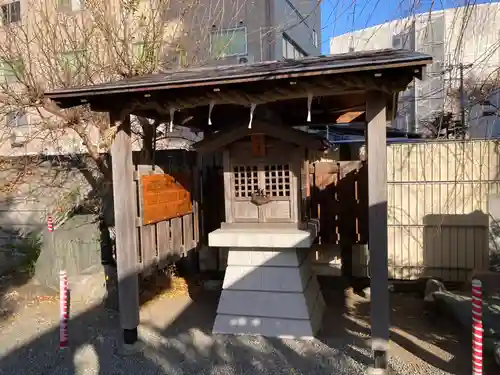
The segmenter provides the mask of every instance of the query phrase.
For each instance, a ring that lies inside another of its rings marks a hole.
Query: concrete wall
[[[489,95],[487,99],[492,105],[486,105],[482,103],[476,104],[470,108],[469,123],[470,127],[468,131],[471,139],[496,139],[500,138],[500,91],[497,90]]]
[[[0,176],[0,257],[1,264],[0,273],[11,271],[20,265],[26,258],[33,259],[35,252],[40,251],[40,257],[36,267],[39,281],[55,287],[60,264],[56,261],[59,256],[65,259],[72,275],[100,262],[100,252],[89,253],[87,243],[100,234],[90,214],[87,220],[70,219],[61,229],[57,228],[57,234],[48,239],[47,218],[49,212],[55,220],[84,198],[92,189],[80,171],[75,167],[62,163],[60,158],[56,157],[44,161],[35,159],[27,161],[20,158],[1,161]],[[99,246],[94,243],[93,248],[99,250]]]
[[[281,59],[283,56],[282,46],[283,40],[283,33],[287,34],[304,52],[311,56],[317,56],[321,54],[321,17],[320,8],[317,1],[311,0],[275,0],[274,5],[275,23],[278,27],[276,35],[276,40],[275,59]],[[314,32],[317,32],[317,42],[315,46]],[[303,16],[301,17],[297,14],[297,10]]]

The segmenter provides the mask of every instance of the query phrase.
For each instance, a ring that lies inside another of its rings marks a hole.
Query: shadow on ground
[[[462,325],[454,320],[435,305],[424,302],[421,292],[407,292],[401,293],[391,293],[391,356],[398,355],[408,365],[420,368],[422,364],[415,364],[415,358],[423,362],[425,367],[429,366],[447,373],[460,375],[472,373],[471,358],[471,343],[472,339],[470,330],[464,330]],[[366,343],[363,338],[369,338],[370,332],[370,315],[371,303],[353,292],[349,297],[341,297],[339,293],[328,289],[322,292],[328,296],[330,313],[334,316],[342,316],[341,321],[338,325],[329,324],[325,319],[323,335],[327,337],[336,337],[346,332]],[[485,355],[484,362],[484,374],[498,374],[498,368],[494,363],[494,359],[490,356]],[[344,300],[344,304],[331,302],[335,300]],[[327,338],[324,342],[329,343]]]
[[[292,340],[267,339],[258,337],[211,335],[218,297],[218,292],[200,292],[200,289],[191,289],[197,293],[194,303],[187,295],[169,297],[157,296],[160,291],[156,283],[156,292],[150,292],[141,313],[140,334],[147,346],[141,354],[128,357],[119,356],[116,349],[120,346],[119,315],[99,305],[80,313],[78,307],[73,307],[74,315],[69,324],[70,348],[63,351],[58,350],[57,303],[30,315],[21,321],[16,321],[1,329],[0,342],[0,374],[68,374],[145,374],[310,374],[363,374],[371,362],[369,346],[369,302],[354,294],[345,297],[344,292],[323,286],[323,290],[328,306],[319,340],[309,343]],[[427,312],[420,297],[392,294],[392,343],[391,355],[408,364],[418,361],[450,374],[470,374],[470,341],[467,335],[460,336],[451,322]],[[394,375],[429,373],[417,363],[407,372],[393,371]],[[167,281],[162,285],[168,288],[172,285]]]

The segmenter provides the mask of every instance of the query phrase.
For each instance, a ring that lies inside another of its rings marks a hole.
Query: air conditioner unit
[[[253,63],[254,61],[254,57],[249,55],[246,55],[242,56],[238,56],[237,59],[237,63],[240,64],[246,64]]]
[[[11,143],[11,147],[16,148],[23,147],[28,142],[28,138],[26,134],[23,132],[21,132],[14,130],[11,133],[10,137]]]

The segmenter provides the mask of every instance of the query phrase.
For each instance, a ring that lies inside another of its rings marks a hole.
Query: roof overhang
[[[223,117],[235,116],[238,111],[253,104],[276,103],[274,110],[286,111],[298,106],[297,100],[307,98],[309,94],[317,98],[336,97],[335,102],[323,103],[325,108],[336,110],[338,116],[347,111],[343,109],[363,105],[363,95],[370,91],[378,91],[387,96],[388,106],[394,107],[395,95],[404,89],[413,79],[422,77],[425,66],[433,61],[429,55],[411,51],[388,49],[300,59],[246,64],[188,69],[125,79],[121,81],[52,91],[44,94],[62,108],[67,108],[88,104],[95,111],[137,115],[167,121],[172,109],[176,110],[176,121],[187,122],[194,116],[201,120],[190,123],[206,123],[207,112],[206,107],[213,103],[218,107],[226,105]],[[279,102],[289,102],[285,108],[279,108]],[[202,107],[203,116],[198,110]]]

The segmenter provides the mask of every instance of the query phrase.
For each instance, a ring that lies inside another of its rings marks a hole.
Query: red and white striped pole
[[[483,301],[482,296],[482,284],[480,280],[474,279],[472,282],[472,375],[482,375],[483,371],[483,334],[482,311],[482,305]]]
[[[47,227],[49,232],[53,232],[53,221],[52,216],[49,215],[47,219]]]
[[[67,348],[68,344],[68,290],[68,280],[66,271],[60,271],[60,333],[59,348],[62,349]]]

